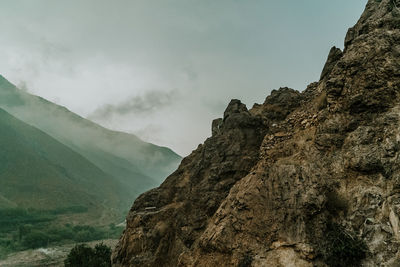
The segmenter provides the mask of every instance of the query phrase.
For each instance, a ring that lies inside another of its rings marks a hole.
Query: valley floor
[[[76,245],[74,244],[68,244],[66,245],[45,248],[41,248],[32,250],[27,250],[14,253],[10,254],[6,259],[0,261],[0,266],[5,267],[43,267],[41,266],[61,267],[65,265],[63,263],[71,249]],[[117,239],[109,239],[105,240],[101,240],[89,242],[84,243],[92,247],[96,246],[95,245],[103,242],[105,245],[109,246],[113,249],[116,245],[118,241]]]

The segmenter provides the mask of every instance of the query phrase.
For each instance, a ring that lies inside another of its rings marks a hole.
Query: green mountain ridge
[[[88,213],[96,213],[100,210],[109,215],[119,215],[119,210],[127,205],[128,199],[126,190],[123,185],[116,182],[114,178],[104,172],[85,158],[42,131],[19,120],[0,108],[0,207],[4,209],[17,207],[52,210],[66,208],[73,206],[83,206],[88,208]]]
[[[84,157],[110,176],[115,178],[128,192],[128,196],[132,201],[141,193],[158,185],[171,173],[176,169],[182,158],[170,149],[144,142],[134,135],[115,131],[109,130],[74,113],[63,107],[19,89],[0,75],[0,107],[19,119],[41,130],[56,139]],[[0,206],[2,201],[0,196]]]

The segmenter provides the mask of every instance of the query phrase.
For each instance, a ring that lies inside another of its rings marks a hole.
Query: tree
[[[111,248],[102,243],[96,245],[94,251],[95,256],[94,261],[94,265],[92,266],[105,267],[111,267]]]
[[[90,267],[111,267],[111,248],[102,243],[96,245],[94,249],[91,248],[85,244],[77,245],[72,249],[68,255],[66,260],[64,261],[65,267],[83,267],[81,266]]]
[[[47,246],[49,242],[49,237],[46,233],[39,231],[33,231],[29,233],[22,239],[22,245],[28,248],[32,248],[32,249],[36,248],[43,247]]]

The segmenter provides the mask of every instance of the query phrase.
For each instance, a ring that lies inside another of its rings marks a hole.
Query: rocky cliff
[[[272,92],[261,105],[256,104],[250,111],[239,100],[232,100],[222,118],[212,122],[212,136],[199,146],[161,186],[142,195],[136,200],[127,218],[127,227],[113,254],[113,266],[361,266],[400,266],[400,52],[400,0],[369,0],[365,10],[357,24],[347,32],[344,51],[332,47],[319,82],[312,83],[301,93],[286,87]]]

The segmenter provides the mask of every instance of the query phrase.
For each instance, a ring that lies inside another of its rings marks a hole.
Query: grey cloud
[[[135,133],[148,141],[172,148],[184,156],[210,135],[209,125],[212,119],[221,116],[230,99],[239,98],[250,107],[253,103],[262,101],[272,88],[287,86],[301,90],[310,82],[318,78],[330,47],[342,44],[347,28],[354,24],[365,5],[366,0],[349,0],[326,1],[315,0],[299,1],[181,0],[76,0],[64,1],[42,0],[1,0],[0,8],[0,73],[23,89],[60,104],[84,117],[89,117],[104,126],[112,129]],[[179,92],[170,90],[179,87]]]
[[[26,92],[28,92],[28,86],[26,81],[22,80],[18,82],[17,85],[18,88]]]
[[[118,116],[122,116],[130,114],[143,115],[148,115],[168,106],[173,105],[179,96],[178,91],[176,90],[166,92],[160,91],[147,91],[144,95],[140,96],[135,96],[121,103],[117,104],[107,104],[100,107],[96,109],[93,113],[87,117],[94,120],[98,119],[100,120],[109,119],[116,115]]]

